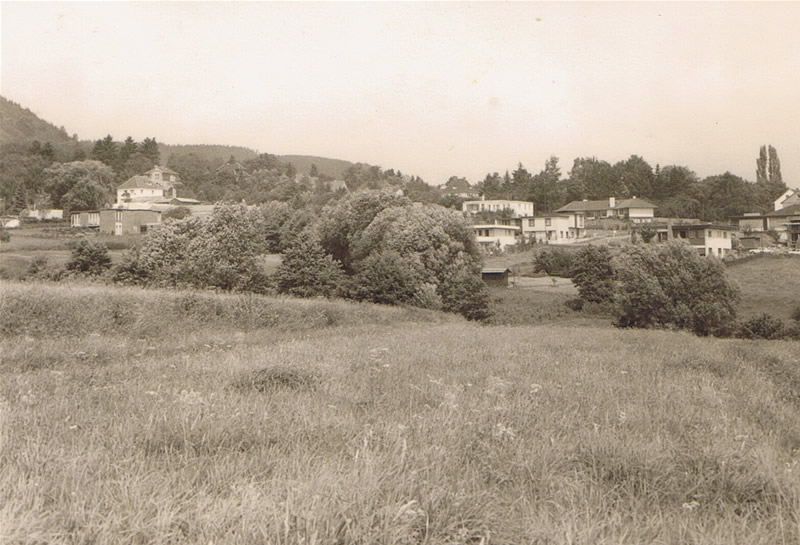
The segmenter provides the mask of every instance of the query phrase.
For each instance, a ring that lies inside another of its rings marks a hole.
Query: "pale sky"
[[[93,141],[110,133],[117,139],[154,137],[167,144],[236,144],[275,154],[307,154],[365,162],[422,176],[429,183],[441,184],[451,175],[465,176],[474,184],[491,171],[513,170],[518,162],[537,173],[550,155],[558,156],[565,177],[575,157],[594,156],[612,163],[638,153],[651,163],[687,165],[702,177],[729,171],[752,181],[760,145],[776,146],[787,185],[800,188],[800,2],[778,3],[210,3],[28,3],[2,2],[0,9],[0,93],[67,131]]]

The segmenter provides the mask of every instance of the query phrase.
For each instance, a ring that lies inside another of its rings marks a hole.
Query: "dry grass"
[[[702,339],[683,333],[552,327],[483,327],[447,317],[438,321],[392,309],[322,301],[274,301],[296,327],[234,327],[236,313],[206,321],[175,313],[175,301],[189,294],[70,287],[36,288],[13,286],[3,293],[4,301],[22,294],[31,300],[27,328],[5,330],[0,371],[0,542],[20,543],[457,544],[620,544],[792,544],[800,542],[800,404],[790,385],[800,384],[800,343]],[[84,321],[53,333],[33,322],[53,323],[49,314],[62,305],[73,315],[107,316],[100,306],[135,301],[165,313],[145,313],[165,331],[140,338],[142,327],[96,326]],[[233,312],[239,297],[201,294]],[[321,309],[337,309],[337,324],[322,327]]]

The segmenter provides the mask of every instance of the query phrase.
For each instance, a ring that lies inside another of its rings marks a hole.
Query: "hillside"
[[[343,179],[344,172],[355,164],[344,160],[302,155],[282,155],[277,158],[285,163],[291,162],[299,174],[309,174],[312,164],[316,165],[319,173],[324,174],[339,179]]]
[[[432,313],[326,301],[82,286],[10,283],[1,293],[0,388],[4,440],[0,460],[0,527],[8,543],[279,543],[578,544],[627,543],[768,544],[800,542],[800,372],[797,362],[799,343],[708,339],[678,332],[556,327],[485,327]]]
[[[36,140],[42,143],[49,142],[55,146],[60,145],[73,145],[74,142],[67,133],[64,128],[60,128],[42,119],[28,109],[23,107],[18,104],[0,96],[0,144],[19,143],[28,144]]]
[[[184,155],[193,154],[207,161],[220,164],[228,161],[232,155],[237,161],[242,162],[252,159],[258,156],[258,152],[249,148],[238,146],[216,145],[176,145],[159,143],[159,150],[162,162],[166,164],[171,155]]]

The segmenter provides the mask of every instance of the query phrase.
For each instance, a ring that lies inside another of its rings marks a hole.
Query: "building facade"
[[[534,203],[527,201],[501,200],[473,200],[462,203],[462,211],[471,214],[477,214],[481,212],[502,212],[505,210],[510,210],[514,217],[534,216]]]

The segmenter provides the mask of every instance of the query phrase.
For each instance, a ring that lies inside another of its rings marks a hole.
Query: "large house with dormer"
[[[116,208],[123,208],[144,203],[160,202],[177,199],[177,187],[181,185],[178,173],[165,167],[155,166],[144,174],[131,177],[117,188],[117,197]]]

